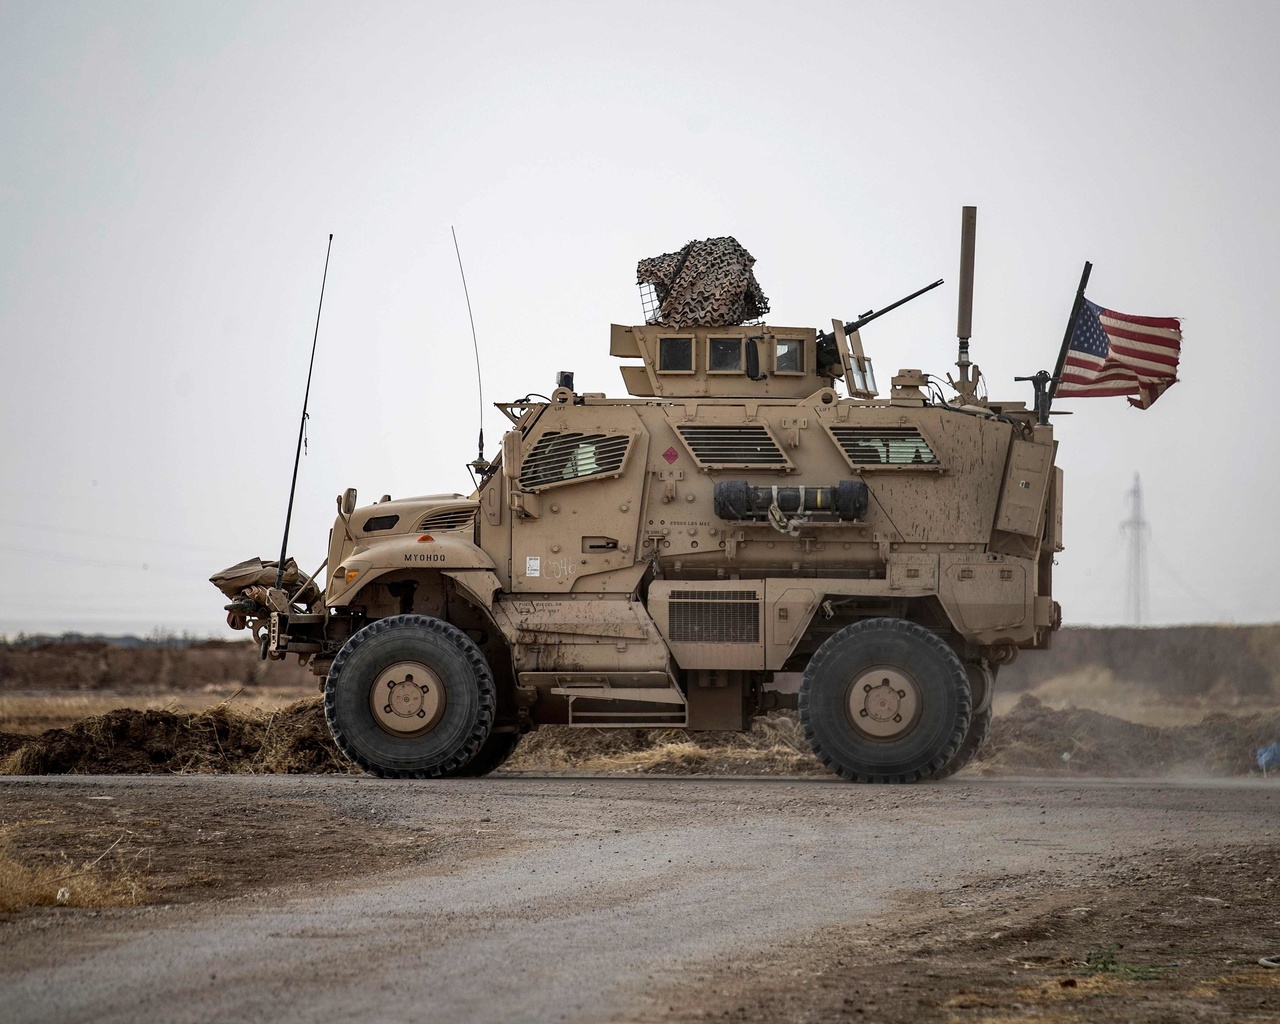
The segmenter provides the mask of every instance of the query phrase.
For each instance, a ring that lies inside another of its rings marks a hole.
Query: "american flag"
[[[1136,316],[1115,312],[1083,299],[1055,397],[1084,397],[1129,396],[1129,403],[1140,408],[1147,408],[1176,381],[1181,341],[1180,319],[1176,318]]]

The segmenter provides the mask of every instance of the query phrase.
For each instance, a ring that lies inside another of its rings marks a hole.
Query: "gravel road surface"
[[[435,1021],[464,1022],[648,1020],[675,1013],[709,965],[767,961],[771,949],[874,920],[903,907],[923,909],[961,888],[1006,880],[1012,890],[1044,879],[1078,892],[1111,863],[1160,851],[1188,855],[1251,842],[1274,845],[1280,832],[1280,787],[1261,782],[967,780],[904,788],[863,787],[822,780],[500,777],[432,783],[379,781],[362,777],[181,776],[14,779],[0,782],[0,806],[20,798],[74,806],[105,800],[137,821],[177,815],[196,835],[204,808],[245,805],[266,814],[310,804],[360,830],[402,830],[422,837],[432,855],[382,871],[377,863],[327,872],[322,861],[290,883],[240,895],[199,903],[101,911],[53,910],[0,927],[0,1017],[20,1022],[205,1021]],[[298,822],[296,843],[307,843],[306,818]]]

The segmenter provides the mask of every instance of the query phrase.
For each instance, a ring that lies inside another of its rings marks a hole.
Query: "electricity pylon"
[[[1145,542],[1149,533],[1149,525],[1144,517],[1140,475],[1135,472],[1133,488],[1126,493],[1130,503],[1130,517],[1122,522],[1121,528],[1128,536],[1126,603],[1129,621],[1133,625],[1142,627],[1148,602],[1148,580]]]

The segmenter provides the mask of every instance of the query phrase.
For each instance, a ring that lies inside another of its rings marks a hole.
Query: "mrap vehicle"
[[[627,398],[576,392],[567,373],[548,399],[498,404],[512,423],[495,461],[478,460],[478,485],[472,495],[437,494],[357,506],[353,489],[341,496],[328,550],[326,586],[242,588],[229,610],[260,637],[266,657],[301,656],[323,680],[326,718],[343,754],[375,776],[425,778],[484,774],[504,762],[525,732],[544,725],[746,731],[755,715],[795,707],[815,755],[836,774],[859,782],[909,782],[947,776],[967,764],[988,734],[995,672],[1024,649],[1045,649],[1062,616],[1052,597],[1053,555],[1062,548],[1062,476],[1046,411],[980,397],[967,346],[972,274],[972,218],[967,216],[960,301],[961,349],[951,401],[918,369],[899,370],[882,398],[858,331],[879,312],[825,331],[754,323],[719,326],[660,323],[611,327],[610,352],[621,361]],[[781,673],[803,674],[797,695],[774,687]]]

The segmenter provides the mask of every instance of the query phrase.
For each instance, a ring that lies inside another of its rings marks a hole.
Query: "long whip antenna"
[[[451,225],[451,230],[463,285],[473,339],[473,344],[475,355],[479,401],[479,411],[480,423],[478,441],[478,451],[477,460],[473,465],[482,472],[481,468],[484,464],[484,441],[483,424],[484,406],[481,368],[476,331],[461,257],[456,235],[456,230]]]
[[[333,237],[330,232],[327,248],[314,333],[298,439],[281,550],[276,581],[276,589],[282,589],[292,510],[295,498],[296,486],[308,412],[309,395],[315,356],[328,267]]]

